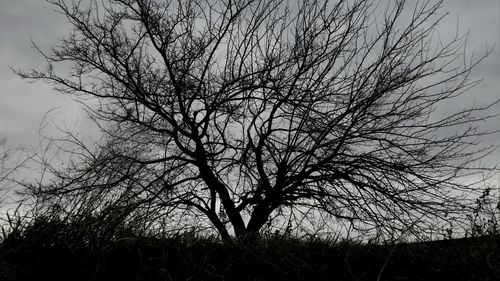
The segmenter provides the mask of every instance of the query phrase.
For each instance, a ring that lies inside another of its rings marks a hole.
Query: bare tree
[[[381,228],[390,231],[403,231],[411,227],[421,229],[437,219],[463,213],[469,202],[465,195],[476,190],[462,178],[487,170],[474,164],[491,150],[477,144],[484,133],[478,127],[478,122],[490,117],[488,109],[497,102],[457,109],[446,115],[435,111],[445,104],[455,101],[477,83],[469,77],[474,66],[483,58],[467,60],[464,52],[466,37],[457,35],[448,42],[436,40],[442,1],[395,1],[345,0],[333,1],[181,0],[158,1],[150,0],[75,1],[50,0],[74,27],[58,46],[48,52],[40,51],[48,63],[44,71],[17,72],[24,79],[51,83],[60,92],[82,98],[91,116],[102,128],[105,138],[94,148],[88,148],[71,135],[66,140],[81,148],[67,169],[55,171],[57,182],[37,188],[38,193],[61,196],[79,208],[104,209],[110,201],[127,215],[140,215],[141,219],[157,225],[160,219],[177,213],[181,219],[191,215],[216,229],[224,240],[259,233],[264,227],[288,216],[296,223],[313,211],[316,218],[328,217],[347,222],[361,229]]]
[[[20,181],[27,163],[32,159],[33,154],[29,153],[25,147],[19,146],[14,147],[8,144],[7,137],[0,134],[0,230],[1,228],[0,240],[4,241],[7,237],[21,228],[26,220],[26,215],[22,211],[23,201],[17,194],[22,188]]]
[[[10,156],[10,148],[9,150],[6,144],[6,138],[1,136],[0,137],[0,193],[1,191],[0,198],[0,202],[4,201],[3,200],[4,195],[8,188],[8,179],[11,173],[12,173],[12,169],[9,168],[7,162]]]
[[[16,174],[30,158],[22,153],[24,151],[21,147],[14,148],[9,146],[7,142],[7,138],[1,135],[0,136],[0,207],[6,207],[1,204],[10,204],[14,203],[11,197],[14,193],[14,189],[16,185]]]

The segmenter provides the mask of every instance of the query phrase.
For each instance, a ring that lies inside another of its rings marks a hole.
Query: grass
[[[500,237],[493,235],[473,238],[389,245],[368,244],[349,241],[338,242],[316,239],[302,240],[290,237],[269,237],[254,241],[223,243],[214,238],[200,237],[189,233],[163,238],[123,235],[116,234],[104,242],[96,242],[95,233],[81,231],[80,226],[49,220],[39,220],[23,229],[10,232],[0,244],[0,280],[125,280],[444,280],[500,280]]]

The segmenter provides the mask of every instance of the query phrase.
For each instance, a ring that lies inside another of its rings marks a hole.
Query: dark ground
[[[117,236],[105,243],[94,242],[85,234],[68,226],[55,225],[50,227],[32,227],[23,231],[11,232],[0,246],[0,280],[207,280],[500,280],[500,236],[496,235],[418,243],[375,245],[347,241],[333,242],[317,239],[302,240],[291,238],[274,237],[237,243],[220,243],[216,239],[200,238],[188,234],[162,239],[138,236],[131,238]]]

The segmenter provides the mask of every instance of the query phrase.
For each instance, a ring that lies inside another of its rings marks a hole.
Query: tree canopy
[[[52,84],[59,92],[83,99],[90,115],[102,128],[103,140],[92,147],[85,146],[72,134],[66,140],[80,148],[72,151],[74,158],[65,169],[53,169],[54,181],[49,184],[31,187],[31,191],[62,202],[69,213],[84,214],[99,213],[121,221],[134,220],[150,227],[193,225],[212,228],[224,239],[256,234],[268,228],[312,227],[343,222],[359,230],[376,228],[399,232],[417,229],[422,230],[437,219],[462,215],[471,203],[466,195],[477,190],[464,179],[488,169],[475,163],[492,149],[478,145],[483,132],[478,122],[488,117],[492,103],[462,107],[447,113],[438,111],[444,104],[456,101],[478,82],[470,79],[471,72],[482,58],[468,60],[465,53],[466,37],[457,35],[447,42],[438,40],[442,1],[398,1],[344,0],[335,1],[239,0],[171,0],[165,1],[143,0],[75,1],[49,0],[71,23],[72,30],[52,50],[39,52],[46,58],[47,69],[17,72],[23,78]]]

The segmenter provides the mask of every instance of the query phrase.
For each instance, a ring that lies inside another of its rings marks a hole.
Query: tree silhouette
[[[13,170],[12,168],[8,166],[8,161],[10,157],[11,150],[7,147],[6,138],[0,135],[0,203],[3,203],[4,199],[4,196],[8,189],[10,182],[9,177]]]
[[[15,203],[14,196],[16,190],[19,186],[18,183],[19,171],[23,168],[25,164],[31,160],[32,155],[28,153],[23,147],[11,147],[8,143],[6,137],[0,134],[0,208],[12,207],[11,205]]]
[[[72,134],[66,140],[80,147],[66,169],[54,169],[55,180],[50,184],[32,187],[34,192],[59,198],[78,212],[111,212],[114,218],[137,218],[153,227],[176,216],[187,223],[213,226],[223,239],[258,234],[266,225],[284,221],[296,225],[312,214],[323,223],[348,222],[358,229],[382,228],[392,232],[411,228],[423,229],[437,219],[462,213],[469,203],[464,195],[476,190],[462,179],[487,169],[474,164],[491,149],[477,145],[479,137],[486,133],[478,129],[478,122],[488,117],[488,109],[493,105],[463,107],[447,114],[435,111],[443,105],[455,101],[477,83],[469,78],[472,69],[483,58],[467,60],[464,52],[466,37],[458,35],[448,42],[436,40],[442,1],[390,1],[386,3],[363,0],[333,2],[329,1],[175,0],[163,1],[145,0],[77,1],[49,0],[72,24],[72,31],[48,53],[38,49],[48,62],[46,70],[18,71],[20,76],[31,81],[41,80],[53,85],[58,91],[82,99],[92,118],[102,127],[103,141],[92,147],[85,146]]]

